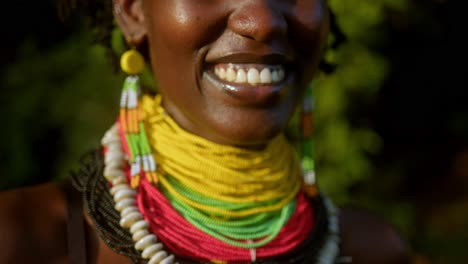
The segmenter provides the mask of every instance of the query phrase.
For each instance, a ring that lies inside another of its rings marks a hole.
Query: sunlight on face
[[[263,144],[284,129],[305,87],[310,81],[317,67],[328,28],[326,6],[324,0],[234,0],[159,0],[157,1],[143,1],[143,5],[151,62],[155,76],[158,80],[166,109],[183,128],[218,143],[246,146],[256,144]]]

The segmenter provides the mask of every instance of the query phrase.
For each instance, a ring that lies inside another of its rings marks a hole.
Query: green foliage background
[[[325,56],[326,61],[338,65],[336,71],[331,74],[321,73],[314,82],[314,92],[317,104],[314,120],[316,125],[315,152],[321,189],[332,196],[339,204],[364,207],[378,213],[396,226],[411,246],[415,263],[461,263],[468,259],[467,254],[462,252],[459,245],[467,238],[468,230],[466,223],[457,225],[457,235],[449,238],[429,224],[420,225],[421,217],[418,213],[417,203],[401,194],[398,189],[405,180],[399,165],[378,166],[379,162],[375,162],[384,150],[385,142],[366,117],[358,116],[364,122],[352,122],[356,117],[356,109],[363,105],[372,105],[392,68],[389,58],[379,48],[390,36],[385,26],[388,21],[388,12],[404,15],[416,11],[407,0],[329,0],[330,7],[336,15],[340,27],[348,40],[336,49],[329,49]],[[87,151],[98,146],[100,138],[116,117],[119,92],[123,76],[113,72],[103,47],[91,44],[92,34],[78,25],[69,37],[47,49],[39,49],[34,38],[26,39],[16,50],[16,60],[3,70],[0,112],[3,126],[0,159],[4,174],[0,180],[0,189],[7,189],[53,179],[65,178],[71,169],[76,168],[79,157]],[[466,209],[466,203],[452,205],[454,211]],[[114,46],[118,49],[123,49],[117,34]],[[455,219],[467,219],[464,214]],[[330,43],[335,38],[331,34]]]

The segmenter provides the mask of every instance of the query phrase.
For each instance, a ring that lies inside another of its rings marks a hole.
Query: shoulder
[[[59,184],[53,183],[49,183],[32,187],[28,187],[4,192],[0,192],[0,235],[0,263],[62,263],[65,261],[67,252],[66,243],[67,238],[66,231],[66,213],[65,198]]]
[[[392,264],[402,264],[409,263],[409,258],[407,248],[404,242],[394,227],[387,223],[377,216],[369,212],[362,210],[348,208],[340,209],[340,223],[342,243],[342,255],[352,257],[352,263],[357,263],[364,264],[369,263]]]

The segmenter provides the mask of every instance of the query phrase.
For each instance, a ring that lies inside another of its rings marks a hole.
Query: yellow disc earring
[[[144,69],[145,65],[145,62],[143,57],[137,50],[133,49],[126,51],[121,57],[120,65],[122,70],[126,73],[130,75],[137,75],[141,73]]]

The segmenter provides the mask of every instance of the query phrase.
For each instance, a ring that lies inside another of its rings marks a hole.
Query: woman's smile
[[[159,85],[159,90],[163,97],[163,104],[168,113],[186,130],[218,143],[241,146],[263,145],[285,128],[303,93],[317,68],[328,29],[327,24],[326,6],[323,0],[282,1],[262,0],[213,1],[203,0],[159,0],[157,1],[142,1],[142,25],[147,38],[152,68]]]
[[[260,55],[252,53],[235,53],[220,58],[208,60],[202,74],[202,84],[206,84],[206,89],[213,89],[213,87],[226,95],[225,101],[230,103],[247,106],[258,107],[273,103],[278,100],[279,95],[292,87],[295,75],[291,68],[292,60],[281,54],[274,54]]]
[[[218,79],[231,85],[236,84],[256,87],[259,85],[272,85],[281,83],[286,78],[285,65],[279,64],[264,64],[242,63],[230,63],[226,64],[216,64],[209,73],[214,73]]]

